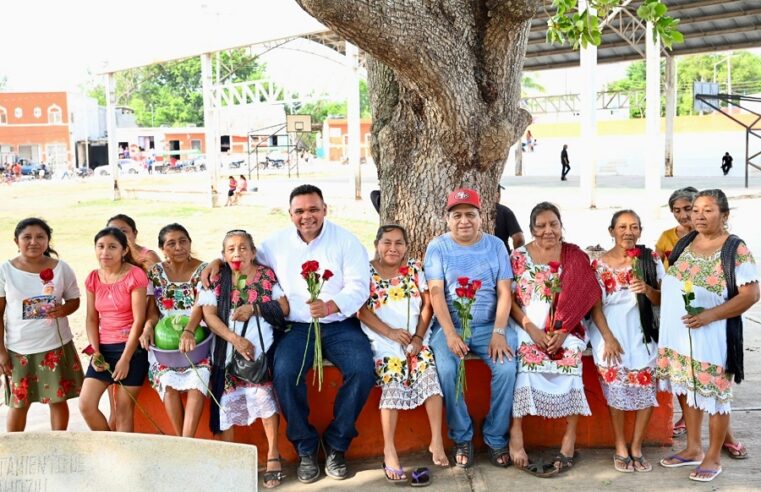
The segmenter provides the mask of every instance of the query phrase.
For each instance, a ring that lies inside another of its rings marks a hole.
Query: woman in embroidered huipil
[[[558,208],[546,201],[534,206],[530,218],[530,230],[534,239],[526,245],[513,251],[511,255],[512,268],[515,278],[511,322],[517,324],[518,340],[518,374],[515,386],[513,409],[513,421],[510,431],[510,453],[515,465],[521,468],[529,464],[523,443],[522,416],[536,415],[548,418],[567,418],[567,424],[559,452],[553,460],[554,466],[561,471],[573,467],[577,423],[580,415],[592,415],[583,388],[581,355],[586,346],[586,333],[580,322],[589,311],[603,331],[607,329],[600,305],[600,290],[586,254],[578,246],[562,241],[562,222]],[[608,330],[605,336],[607,357],[617,356],[621,348]]]
[[[727,232],[729,208],[726,196],[721,190],[705,190],[698,193],[692,205],[692,222],[695,230],[681,239],[672,252],[671,261],[662,285],[661,329],[657,367],[660,388],[686,397],[687,447],[660,462],[665,467],[700,465],[690,474],[690,480],[709,481],[721,473],[720,453],[728,429],[733,380],[739,383],[743,378],[742,341],[742,314],[759,300],[758,274],[752,254],[741,240]],[[709,414],[710,441],[707,451],[703,452],[701,438],[701,425],[704,412]]]
[[[154,342],[154,330],[160,318],[179,315],[189,316],[190,320],[180,337],[180,350],[187,352],[196,347],[193,332],[202,319],[201,307],[194,307],[200,274],[207,264],[191,256],[192,241],[187,230],[180,224],[174,223],[161,228],[158,237],[158,244],[167,260],[154,264],[148,271],[148,312],[144,329],[140,339],[142,346],[147,350]],[[194,438],[204,405],[210,372],[210,359],[206,358],[194,367],[174,368],[163,365],[149,351],[149,381],[162,400],[176,435]],[[180,392],[187,392],[187,400],[184,407]]]
[[[592,262],[602,293],[603,312],[610,330],[620,344],[623,351],[620,361],[609,362],[605,357],[605,342],[602,331],[594,324],[590,325],[589,334],[594,358],[603,391],[609,407],[615,438],[614,468],[621,472],[647,472],[652,470],[652,465],[642,456],[642,443],[653,409],[657,405],[655,378],[655,361],[657,353],[657,319],[652,306],[660,304],[659,284],[664,274],[663,266],[657,253],[649,249],[636,246],[641,234],[641,222],[639,216],[631,210],[622,210],[614,214],[608,229],[615,242],[614,247]],[[625,411],[636,411],[636,416],[631,445],[627,445],[624,425]]]
[[[374,355],[378,383],[382,389],[380,404],[382,425],[384,437],[384,470],[388,479],[393,481],[406,479],[394,446],[394,436],[399,410],[408,410],[424,405],[428,413],[432,436],[429,448],[435,464],[447,467],[448,461],[443,446],[441,431],[443,401],[432,352],[428,347],[429,327],[432,316],[432,309],[425,279],[420,262],[407,259],[408,237],[405,229],[397,225],[387,225],[379,228],[375,241],[376,257],[370,264],[370,296],[367,303],[358,314],[364,331],[370,339]]]

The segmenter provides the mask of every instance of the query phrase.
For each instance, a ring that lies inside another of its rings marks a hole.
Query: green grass
[[[286,211],[287,203],[275,204],[271,207],[249,206],[226,208],[215,208],[183,202],[165,202],[142,200],[127,200],[113,201],[110,185],[107,181],[87,180],[83,182],[26,182],[0,188],[0,262],[17,256],[17,248],[13,241],[13,231],[19,220],[34,216],[44,218],[53,229],[53,246],[64,260],[71,265],[77,276],[84,300],[84,280],[89,272],[98,266],[94,253],[93,236],[106,225],[107,218],[122,212],[135,219],[139,230],[137,242],[158,252],[157,233],[167,223],[178,222],[188,229],[193,240],[193,254],[204,261],[218,257],[225,232],[237,228],[248,229],[257,244],[277,230],[290,225],[290,220]],[[355,233],[362,243],[371,251],[377,223],[345,217],[343,209],[339,216],[329,215],[330,219]],[[72,317],[72,325],[77,337],[77,346],[84,347],[84,301],[83,306]]]

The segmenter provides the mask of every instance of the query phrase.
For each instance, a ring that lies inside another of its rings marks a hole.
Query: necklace
[[[124,269],[124,264],[122,264],[119,269],[116,273],[110,273],[100,268],[100,274],[104,284],[112,284],[118,281],[122,277]]]

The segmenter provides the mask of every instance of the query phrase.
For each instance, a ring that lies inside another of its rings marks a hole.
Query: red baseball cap
[[[447,211],[458,205],[464,204],[472,206],[480,210],[481,208],[481,203],[479,195],[475,190],[467,188],[461,188],[451,192],[448,196],[446,208]]]

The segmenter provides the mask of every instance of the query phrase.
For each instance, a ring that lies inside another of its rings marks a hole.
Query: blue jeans
[[[484,439],[487,445],[494,449],[507,447],[507,436],[512,412],[513,396],[517,367],[516,359],[495,364],[488,356],[488,347],[492,336],[493,324],[472,327],[472,336],[468,344],[472,352],[484,360],[491,371],[491,394],[489,412],[483,424]],[[473,437],[473,424],[463,397],[456,398],[457,375],[459,360],[448,348],[444,331],[440,326],[436,326],[429,343],[434,353],[437,369],[445,403],[449,438],[456,443],[470,442]],[[515,351],[517,344],[517,336],[513,328],[508,328],[505,336],[511,349]],[[480,392],[483,388],[475,386],[481,382],[471,380],[466,392]]]
[[[333,413],[334,417],[323,436],[327,446],[340,451],[346,451],[352,439],[358,435],[355,422],[366,402],[375,383],[374,363],[368,338],[362,331],[357,318],[350,318],[340,322],[321,324],[321,332],[323,356],[339,369],[343,377],[343,383],[336,396]],[[307,343],[308,323],[293,323],[291,330],[282,336],[275,349],[273,383],[283,415],[287,423],[287,436],[300,455],[310,455],[317,451],[319,440],[318,432],[309,422],[309,404],[307,398],[307,385],[306,376],[314,361],[314,332],[309,335],[307,354],[301,379],[297,381]],[[320,401],[320,405],[329,405],[328,401]]]

